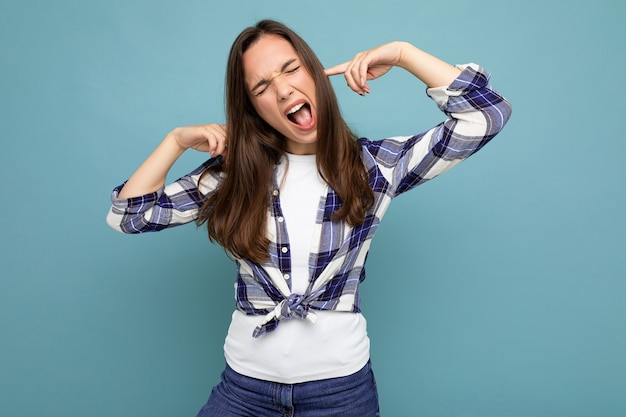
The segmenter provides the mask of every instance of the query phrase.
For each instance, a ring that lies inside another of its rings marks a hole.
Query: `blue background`
[[[204,403],[223,366],[222,345],[233,305],[234,266],[220,248],[207,242],[205,231],[192,225],[151,235],[127,236],[113,232],[104,222],[112,187],[125,180],[173,126],[223,121],[223,83],[227,51],[237,32],[261,18],[272,17],[288,23],[305,38],[328,66],[347,60],[357,52],[394,39],[408,40],[452,63],[477,62],[492,72],[492,83],[514,104],[514,116],[499,137],[471,160],[394,202],[372,246],[363,293],[383,416],[626,416],[626,302],[625,142],[621,101],[624,90],[626,3],[611,1],[326,1],[72,1],[0,0],[0,171],[2,180],[0,275],[0,417],[59,416],[193,416]],[[442,116],[423,94],[423,87],[398,69],[372,84],[372,94],[365,99],[347,90],[342,79],[333,79],[345,117],[359,134],[373,138],[415,133],[436,124]],[[205,155],[188,153],[174,168],[171,179],[193,169]]]

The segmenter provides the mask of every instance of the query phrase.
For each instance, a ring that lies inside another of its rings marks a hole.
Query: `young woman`
[[[207,225],[209,237],[223,246],[237,262],[236,306],[225,343],[226,371],[198,416],[323,416],[378,416],[377,392],[369,360],[369,341],[359,305],[359,285],[365,278],[364,262],[374,233],[392,198],[442,173],[479,150],[500,131],[510,116],[511,105],[488,85],[488,74],[477,65],[451,66],[405,42],[392,42],[358,54],[347,62],[325,70],[308,45],[290,29],[275,21],[262,21],[239,34],[232,47],[227,66],[227,124],[180,127],[171,131],[128,181],[114,189],[108,221],[113,228],[126,233],[156,231],[194,221]],[[368,81],[381,76],[395,66],[405,69],[426,85],[428,94],[448,117],[444,122],[422,134],[374,141],[355,137],[342,118],[328,76],[343,74],[349,87],[362,96],[370,92]],[[169,170],[181,154],[190,148],[210,154],[211,158],[199,168],[168,186],[163,186]]]

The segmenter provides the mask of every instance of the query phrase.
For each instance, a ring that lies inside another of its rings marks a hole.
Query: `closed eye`
[[[258,82],[251,90],[255,97],[260,96],[267,91],[271,84],[272,80],[265,79]],[[294,67],[289,67],[293,64],[297,62],[295,58],[284,63],[281,68],[281,73],[286,74],[292,74],[298,71],[301,67],[299,64]]]
[[[258,90],[253,94],[256,96],[260,96],[268,90],[270,84],[268,83],[263,85],[265,86],[262,89]]]

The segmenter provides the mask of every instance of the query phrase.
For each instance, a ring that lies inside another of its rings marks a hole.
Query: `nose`
[[[278,97],[281,101],[286,99],[290,97],[293,92],[293,88],[292,87],[284,78],[280,77],[280,78],[274,81]]]

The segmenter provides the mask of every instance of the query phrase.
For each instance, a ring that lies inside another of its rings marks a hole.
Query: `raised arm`
[[[362,96],[370,92],[368,81],[384,75],[395,65],[407,70],[428,86],[427,93],[448,118],[427,131],[409,136],[397,136],[378,141],[363,140],[364,162],[371,165],[380,164],[395,169],[382,172],[389,184],[390,195],[396,196],[439,175],[475,153],[498,134],[511,115],[511,104],[489,85],[489,74],[475,63],[456,67],[448,64],[406,42],[391,42],[356,55],[353,59],[325,70],[328,76],[343,74],[349,87]],[[388,189],[380,185],[379,189]]]
[[[206,125],[180,127],[171,131],[128,180],[117,197],[123,199],[135,197],[151,193],[163,187],[167,174],[175,162],[187,149],[192,148],[202,152],[209,152],[211,156],[224,155],[227,149],[226,125],[210,124]]]
[[[325,70],[328,76],[344,74],[349,87],[360,95],[365,95],[371,91],[367,81],[375,79],[385,74],[394,66],[400,67],[410,72],[429,87],[441,87],[446,86],[453,82],[461,72],[461,70],[419,49],[407,42],[395,41],[380,46],[357,54],[353,59]]]

